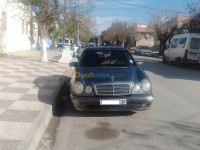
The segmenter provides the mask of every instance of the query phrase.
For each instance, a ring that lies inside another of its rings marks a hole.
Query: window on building
[[[21,27],[22,34],[24,34],[24,20],[22,18]]]
[[[192,49],[199,49],[200,47],[200,39],[196,38],[192,38],[191,40],[190,47]]]
[[[25,30],[25,34],[28,35],[28,22],[26,22]]]
[[[181,38],[179,41],[178,49],[179,48],[184,48],[185,46],[185,45],[187,38]]]
[[[5,31],[6,31],[7,27],[7,13],[3,11],[2,14],[2,30]]]

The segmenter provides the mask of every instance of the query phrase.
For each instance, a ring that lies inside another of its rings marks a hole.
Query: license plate
[[[197,56],[197,54],[195,53],[190,53],[190,56]]]
[[[127,100],[125,99],[114,99],[112,100],[100,100],[100,105],[126,105],[127,104]]]

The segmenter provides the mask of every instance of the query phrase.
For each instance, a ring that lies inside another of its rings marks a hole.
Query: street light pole
[[[77,44],[79,45],[80,36],[79,31],[79,19],[78,22],[78,40]]]
[[[75,30],[74,32],[75,28],[75,24],[76,10],[76,0],[75,1],[74,11],[73,22],[73,45],[75,42],[75,32],[74,34]]]

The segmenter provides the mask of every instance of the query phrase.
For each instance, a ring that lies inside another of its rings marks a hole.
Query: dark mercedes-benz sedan
[[[120,47],[94,47],[92,48],[88,48],[84,50],[73,72],[70,85],[70,91],[71,98],[73,105],[76,110],[113,111],[136,111],[149,109],[152,103],[153,99],[152,88],[151,83],[149,78],[137,64],[132,56],[126,48]]]

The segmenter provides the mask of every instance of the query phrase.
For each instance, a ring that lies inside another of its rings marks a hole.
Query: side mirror
[[[77,67],[78,63],[79,62],[70,62],[69,65],[71,67]]]

